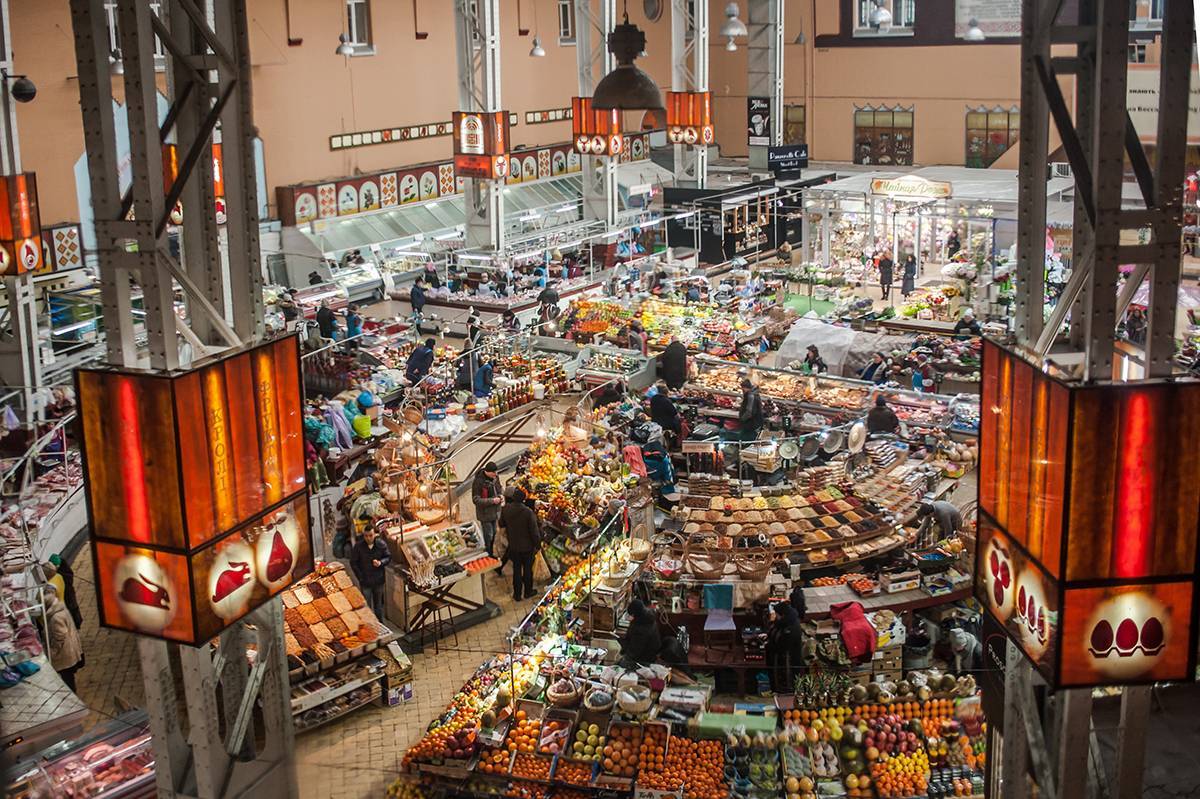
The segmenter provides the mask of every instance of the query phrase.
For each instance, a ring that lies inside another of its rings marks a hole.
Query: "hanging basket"
[[[733,564],[739,577],[745,580],[754,581],[765,579],[770,572],[774,559],[771,553],[765,550],[757,551],[741,551],[732,556]]]

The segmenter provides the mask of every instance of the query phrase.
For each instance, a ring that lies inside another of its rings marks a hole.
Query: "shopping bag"
[[[549,567],[541,550],[539,550],[534,557],[532,570],[534,583],[543,584],[549,582],[551,575]]]
[[[496,558],[503,560],[507,553],[509,542],[506,528],[502,526],[497,526],[492,547],[492,552]]]

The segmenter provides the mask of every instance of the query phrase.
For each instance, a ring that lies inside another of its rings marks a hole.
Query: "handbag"
[[[494,557],[502,560],[506,557],[509,545],[508,536],[506,528],[498,525],[493,540],[492,550]]]

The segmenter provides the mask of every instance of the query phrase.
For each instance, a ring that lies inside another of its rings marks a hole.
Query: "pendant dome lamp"
[[[968,27],[963,37],[964,41],[975,42],[986,41],[986,35],[979,25],[977,20],[973,18],[969,20]]]
[[[608,38],[608,49],[616,59],[618,65],[598,83],[593,91],[592,108],[599,110],[665,110],[662,94],[658,86],[650,76],[635,66],[634,61],[645,48],[646,36],[637,26],[630,23],[626,6],[623,22],[615,26]]]
[[[875,0],[875,7],[871,12],[869,16],[869,21],[872,26],[881,29],[889,28],[892,22],[892,15],[889,9],[885,7],[883,0]]]

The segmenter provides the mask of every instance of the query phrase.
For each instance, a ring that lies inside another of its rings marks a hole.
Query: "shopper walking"
[[[771,607],[772,620],[767,635],[766,656],[773,687],[776,692],[783,693],[793,690],[795,673],[803,668],[803,642],[804,636],[799,617],[794,607],[788,602],[779,601]]]
[[[885,249],[882,253],[878,266],[882,300],[890,304],[890,297],[892,288],[894,273],[894,263],[891,257],[890,251]]]
[[[370,608],[382,622],[385,617],[385,598],[386,566],[391,560],[390,553],[386,545],[373,527],[368,526],[360,538],[351,549],[350,564]]]
[[[423,313],[423,309],[426,303],[426,290],[424,282],[421,278],[417,278],[410,292],[410,303],[412,310],[413,325],[418,328],[422,319]]]
[[[687,380],[688,366],[688,355],[686,346],[677,338],[673,336],[664,351],[661,358],[661,366],[662,378],[670,389],[677,390],[681,388]]]
[[[74,692],[76,688],[75,674],[83,665],[83,655],[77,627],[71,616],[69,611],[53,585],[47,585],[43,590],[43,599],[47,629],[47,648],[49,652],[51,664],[59,674],[65,684]]]
[[[363,333],[363,318],[357,305],[352,304],[348,306],[346,314],[346,337],[348,345],[351,349],[357,349],[359,345],[359,339]]]
[[[917,272],[916,256],[910,253],[906,256],[902,266],[901,291],[902,298],[906,298],[915,290],[915,280]]]
[[[654,613],[646,607],[642,600],[635,598],[628,604],[628,612],[631,618],[628,632],[621,642],[622,650],[620,664],[629,670],[638,666],[656,663],[662,644],[662,640]]]
[[[509,485],[504,490],[505,503],[501,512],[499,522],[504,529],[508,540],[507,558],[513,562],[513,600],[520,601],[533,597],[533,561],[540,547],[541,541],[537,514],[523,502],[515,486]]]
[[[488,462],[476,474],[472,483],[471,496],[476,512],[476,518],[480,524],[486,549],[489,555],[495,557],[493,545],[495,537],[497,521],[500,517],[503,500],[498,474],[498,465],[494,462]]]

